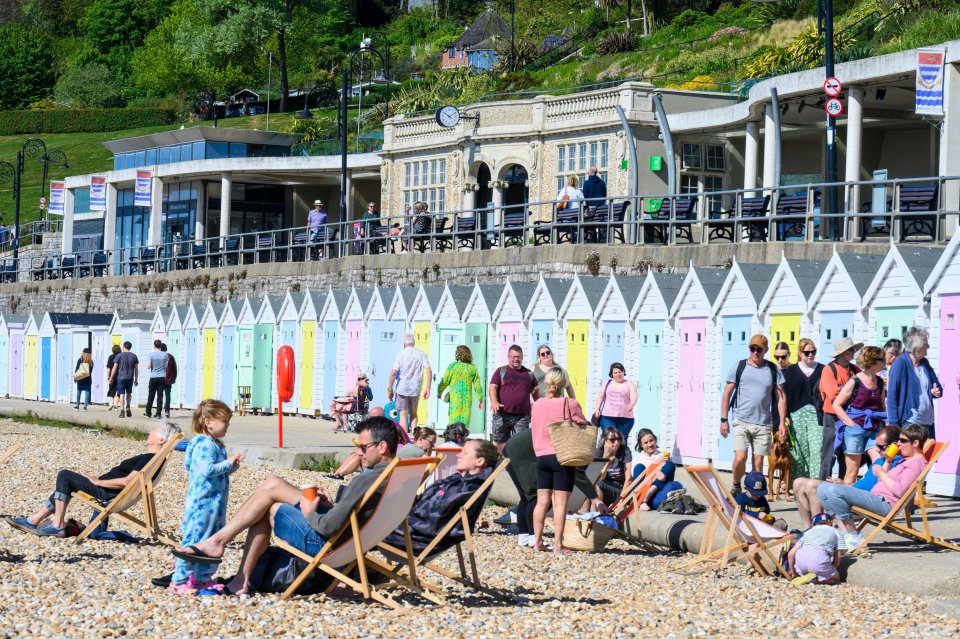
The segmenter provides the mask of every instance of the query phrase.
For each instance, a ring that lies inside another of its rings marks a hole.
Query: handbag
[[[85,362],[81,362],[79,367],[73,375],[73,379],[76,381],[80,381],[89,377],[90,375],[90,369],[89,365]]]
[[[568,202],[570,198],[569,194],[565,192],[556,205],[556,210],[564,210],[568,208],[569,204]]]
[[[599,427],[602,414],[602,410],[605,403],[606,395],[607,390],[612,380],[608,380],[608,381],[604,389],[603,399],[602,399],[598,408],[594,415],[591,416],[591,422],[594,426]]]
[[[563,466],[587,466],[593,461],[597,443],[598,429],[591,424],[577,424],[570,419],[569,410],[569,399],[565,399],[564,406],[564,419],[547,425],[555,449],[558,462]]]
[[[450,403],[450,393],[449,388],[450,388],[462,379],[466,372],[462,372],[460,376],[449,385],[447,390],[442,394],[441,401],[445,403]]]

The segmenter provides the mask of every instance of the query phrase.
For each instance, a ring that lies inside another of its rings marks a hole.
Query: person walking
[[[833,404],[841,388],[861,370],[852,361],[856,353],[863,347],[863,343],[854,343],[850,337],[844,337],[834,343],[833,361],[822,370],[819,387],[819,391],[822,404],[822,429],[821,462],[818,478],[823,481],[830,477],[835,457],[839,468],[839,477],[844,477],[846,472],[846,464],[842,448],[835,449],[836,426],[837,416]]]
[[[75,410],[80,410],[80,405],[81,395],[85,393],[83,410],[87,412],[90,401],[92,385],[92,381],[93,359],[89,348],[84,348],[76,364],[74,376],[77,388],[77,397]]]
[[[152,417],[151,413],[156,397],[156,416],[158,419],[162,415],[164,387],[166,383],[166,371],[169,355],[162,351],[162,340],[156,339],[153,343],[154,351],[150,354],[147,366],[150,373],[150,378],[148,384],[148,397],[147,404],[144,416],[148,418]]]
[[[763,334],[754,334],[749,343],[750,356],[742,360],[729,371],[721,403],[720,434],[727,438],[732,430],[728,415],[733,414],[732,432],[734,436],[733,485],[731,492],[735,497],[742,491],[741,481],[745,473],[748,449],[753,448],[752,470],[759,471],[763,469],[763,460],[769,453],[775,404],[779,417],[778,436],[786,439],[786,399],[783,386],[784,378],[781,370],[765,358],[768,348],[768,340]]]
[[[108,357],[106,364],[107,374],[107,387],[108,385],[107,395],[109,402],[109,410],[122,409],[122,402],[117,390],[117,380],[113,375],[113,371],[116,358],[121,353],[121,348],[119,344],[114,344],[111,349],[111,353]]]
[[[111,380],[116,383],[117,393],[121,400],[120,417],[132,417],[131,403],[133,390],[138,385],[139,368],[139,360],[135,354],[131,352],[132,343],[126,340],[123,344],[123,350],[115,357]]]
[[[530,427],[531,411],[531,396],[536,400],[539,396],[536,380],[533,373],[522,364],[523,352],[519,345],[514,344],[509,347],[507,365],[496,368],[489,382],[488,391],[492,416],[492,438],[500,452],[505,444],[515,433]],[[566,375],[563,378],[566,383]]]
[[[622,449],[630,451],[626,444],[635,421],[633,410],[638,398],[636,383],[626,379],[624,366],[619,362],[614,362],[609,369],[608,377],[610,378],[598,394],[594,416],[597,420],[600,428],[604,430],[609,427],[615,427],[622,435],[624,443]]]
[[[459,345],[456,350],[454,362],[449,365],[438,385],[437,392],[445,402],[449,400],[448,423],[460,422],[469,427],[474,396],[478,398],[477,407],[482,410],[484,405],[482,384],[477,367],[473,364],[472,351],[465,345]],[[444,389],[449,389],[448,394],[444,395]]]
[[[410,432],[418,425],[418,405],[421,393],[424,400],[429,398],[433,375],[427,355],[415,347],[414,334],[404,334],[403,342],[404,348],[397,355],[389,375],[387,393],[388,401],[393,401],[396,394],[396,406],[400,413],[400,425]],[[396,388],[393,387],[396,380]]]
[[[903,352],[903,344],[901,340],[893,338],[891,338],[884,344],[883,348],[885,356],[885,369],[880,372],[880,377],[886,381],[889,370],[895,361]]]
[[[592,208],[603,205],[607,195],[607,185],[598,175],[598,170],[596,166],[590,166],[588,176],[583,184],[582,191],[585,201],[585,205]]]
[[[846,465],[846,473],[842,478],[845,484],[851,485],[856,482],[863,454],[876,447],[875,441],[877,433],[886,419],[884,395],[884,380],[879,377],[879,372],[885,368],[885,357],[882,349],[868,345],[860,351],[856,362],[861,371],[847,382],[839,392],[833,406],[836,413],[838,430],[837,439],[843,443]],[[842,424],[843,433],[839,432]]]
[[[546,373],[553,367],[564,368],[556,362],[551,347],[547,344],[541,344],[536,349],[538,358],[536,363],[533,368],[533,373],[538,386],[538,392],[541,397],[545,396],[546,392],[545,379]],[[574,390],[569,380],[569,375],[567,375],[568,384],[565,390],[568,397],[576,399]]]
[[[168,354],[166,369],[166,373],[163,390],[163,397],[165,401],[165,408],[164,417],[170,419],[171,401],[171,394],[172,386],[177,382],[177,367],[175,358],[172,353],[168,353],[167,345],[164,342],[161,346],[161,351]]]
[[[926,356],[929,348],[929,336],[926,330],[913,326],[904,333],[904,353],[898,357],[888,371],[888,386],[886,402],[887,421],[890,425],[901,426],[912,424],[924,426],[931,440],[936,438],[933,401],[942,397],[942,385]]]
[[[798,345],[798,362],[783,370],[789,428],[792,433],[793,441],[791,448],[791,475],[794,479],[801,478],[818,478],[819,474],[822,442],[822,427],[819,423],[816,402],[823,365],[816,361],[817,349],[814,342],[807,338],[802,338]]]

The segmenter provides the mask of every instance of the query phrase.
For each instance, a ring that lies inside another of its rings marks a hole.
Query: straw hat
[[[854,343],[851,337],[844,337],[834,343],[834,351],[830,358],[834,358],[852,348],[853,348],[855,352],[860,350],[864,345],[862,342]]]

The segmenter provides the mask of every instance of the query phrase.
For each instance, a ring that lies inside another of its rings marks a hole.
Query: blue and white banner
[[[943,103],[944,93],[944,67],[945,49],[917,49],[916,92],[915,113],[929,115],[944,115]]]
[[[151,196],[152,171],[138,170],[136,176],[135,189],[134,206],[139,207],[152,207]]]
[[[50,181],[50,192],[49,213],[53,215],[64,215],[65,207],[65,182],[61,181]]]
[[[107,205],[106,186],[107,182],[107,178],[103,176],[92,176],[89,194],[89,205],[90,211],[106,211]]]

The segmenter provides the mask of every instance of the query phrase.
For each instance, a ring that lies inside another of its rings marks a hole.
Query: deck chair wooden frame
[[[927,463],[922,472],[887,515],[882,516],[860,507],[854,506],[852,512],[863,519],[856,526],[861,533],[868,524],[875,527],[865,538],[864,542],[854,550],[852,554],[860,554],[878,534],[882,530],[913,540],[935,545],[954,551],[960,551],[960,544],[931,535],[927,510],[928,506],[925,500],[915,499],[922,496],[922,487],[927,475],[948,446],[950,442],[937,442],[929,439],[923,450]],[[915,500],[923,523],[923,531],[914,527],[912,519],[911,510],[907,505]],[[906,525],[893,521],[902,510]]]
[[[408,548],[411,544],[406,519],[421,485],[441,461],[440,457],[420,457],[410,459],[394,459],[370,487],[354,508],[348,520],[314,556],[305,553],[281,539],[277,539],[277,546],[307,562],[307,566],[280,597],[286,599],[293,595],[300,586],[314,570],[319,570],[334,578],[326,593],[330,593],[342,582],[367,599],[372,599],[390,608],[401,609],[400,604],[382,592],[382,586],[370,584],[367,568],[390,569],[386,563],[368,554],[395,529],[402,526]],[[443,601],[421,588],[415,571],[402,581],[404,586],[439,604]],[[361,526],[357,515],[368,502],[380,494],[377,505],[368,519]],[[348,575],[355,566],[359,574],[359,582]],[[340,537],[349,530],[349,536],[340,542]]]
[[[4,463],[10,458],[22,449],[22,445],[18,443],[11,446],[3,452],[0,456],[0,463]]]
[[[75,543],[81,543],[105,520],[110,516],[117,516],[147,536],[169,545],[178,545],[178,541],[163,532],[159,526],[155,498],[155,488],[161,477],[165,465],[177,444],[183,437],[182,433],[177,433],[168,439],[142,470],[138,471],[134,477],[120,493],[105,505],[101,501],[82,491],[74,492],[71,497],[97,510],[97,515],[75,539]],[[126,512],[131,508],[141,501],[145,520],[141,520]]]
[[[644,500],[655,480],[655,474],[660,471],[667,460],[662,458],[647,467],[635,478],[630,482],[621,498],[612,505],[611,510],[618,522],[622,522],[626,518],[639,507]]]
[[[706,570],[718,569],[733,561],[744,559],[761,575],[774,576],[779,574],[778,559],[773,552],[788,542],[793,541],[795,537],[746,514],[731,501],[712,464],[685,467],[693,482],[697,485],[707,502],[709,510],[705,529],[698,555],[684,566],[688,568],[700,567]],[[720,524],[728,531],[723,546],[717,550],[712,549],[715,535]],[[764,557],[769,561],[769,566],[764,563]]]
[[[378,566],[378,571],[394,580],[385,587],[405,585],[406,581],[401,575],[405,568],[408,575],[415,575],[419,569],[427,569],[437,574],[500,599],[505,599],[504,596],[484,586],[480,578],[476,558],[476,546],[469,519],[469,513],[478,500],[485,498],[498,476],[510,463],[510,459],[502,458],[486,479],[473,494],[438,532],[429,544],[418,555],[414,553],[409,535],[405,535],[407,546],[403,551],[383,541],[377,546],[386,553],[392,563],[387,571]],[[464,531],[465,539],[454,546],[457,555],[460,574],[458,575],[430,561],[438,553],[434,551],[459,521]],[[421,579],[420,585],[442,598],[442,589]],[[404,557],[407,561],[398,561],[394,557]],[[466,563],[469,559],[470,570],[468,575]]]

